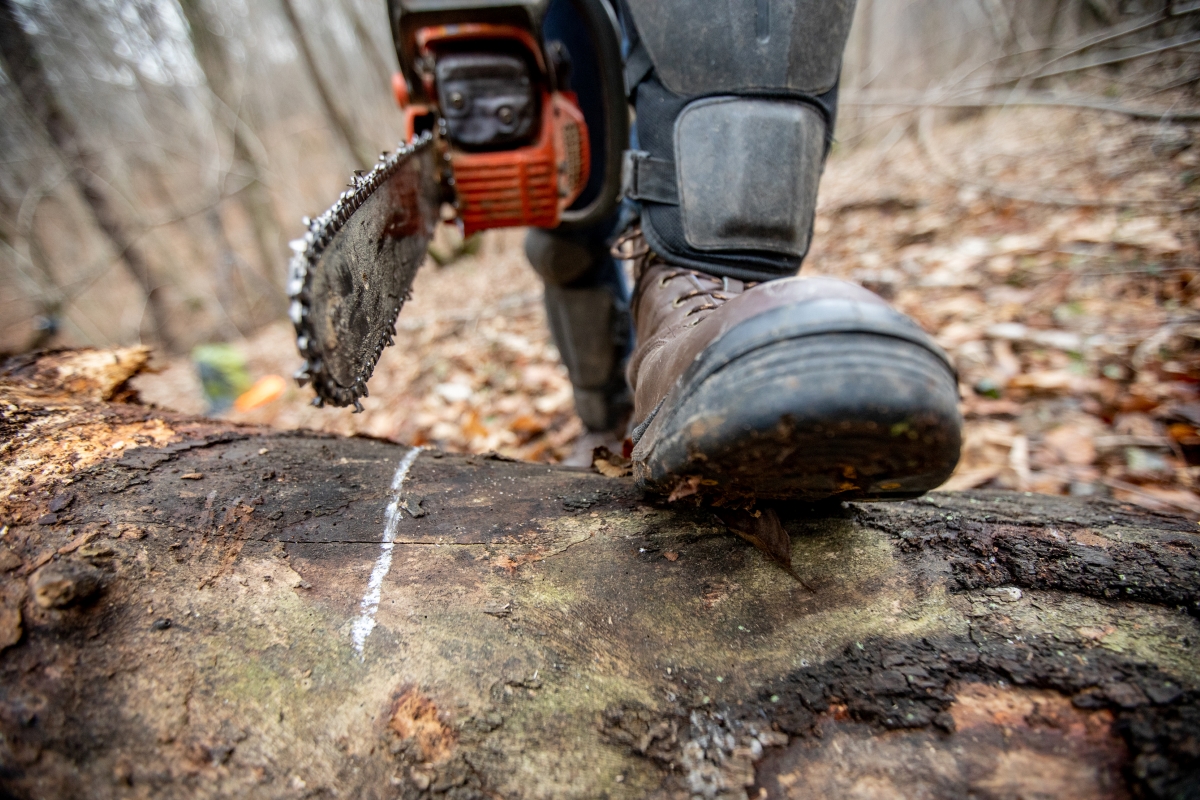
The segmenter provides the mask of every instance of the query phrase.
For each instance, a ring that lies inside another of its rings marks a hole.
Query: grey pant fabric
[[[628,293],[616,264],[608,252],[607,235],[612,226],[610,222],[591,231],[569,233],[530,228],[525,243],[527,257],[544,281],[547,319],[553,339],[567,368],[572,383],[577,413],[590,431],[608,431],[618,424],[631,405],[624,377],[624,366],[631,344]]]

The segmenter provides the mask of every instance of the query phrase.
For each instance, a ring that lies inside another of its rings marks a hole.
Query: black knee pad
[[[819,179],[831,139],[842,51],[854,9],[854,0],[760,0],[756,3],[732,3],[727,0],[658,0],[652,4],[629,0],[622,9],[632,45],[626,64],[627,89],[636,106],[639,150],[626,152],[623,181],[626,196],[641,203],[642,228],[650,247],[668,262],[745,280],[763,280],[796,273],[809,247]]]

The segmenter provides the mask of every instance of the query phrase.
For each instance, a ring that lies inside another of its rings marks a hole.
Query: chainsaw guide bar
[[[305,218],[306,234],[290,243],[292,249],[287,290],[290,301],[289,315],[297,333],[297,347],[305,363],[294,375],[300,387],[311,382],[316,394],[312,405],[354,406],[356,413],[362,411],[361,398],[367,396],[367,383],[384,348],[394,343],[395,321],[410,292],[413,279],[422,262],[437,219],[439,191],[434,134],[426,131],[390,154],[384,153],[369,173],[356,172],[349,187],[329,209],[314,219]]]

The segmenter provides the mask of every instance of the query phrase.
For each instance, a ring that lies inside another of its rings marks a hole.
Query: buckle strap
[[[675,164],[670,161],[654,158],[646,151],[626,150],[623,155],[622,172],[622,193],[626,199],[641,200],[668,205],[679,205],[679,200]]]
[[[625,59],[623,74],[626,97],[632,99],[638,86],[646,77],[653,68],[653,62],[646,48],[639,39],[633,46]]]

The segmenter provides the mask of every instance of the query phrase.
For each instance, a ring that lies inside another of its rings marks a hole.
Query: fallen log
[[[0,381],[0,795],[15,797],[723,798],[1200,797],[1200,540],[1191,521],[1109,502],[999,493],[943,493],[900,504],[775,508],[791,538],[796,581],[703,509],[649,502],[625,479],[486,456],[449,455],[371,439],[280,432],[176,415],[133,403],[124,381],[146,361],[144,350],[55,353],[6,365]]]

